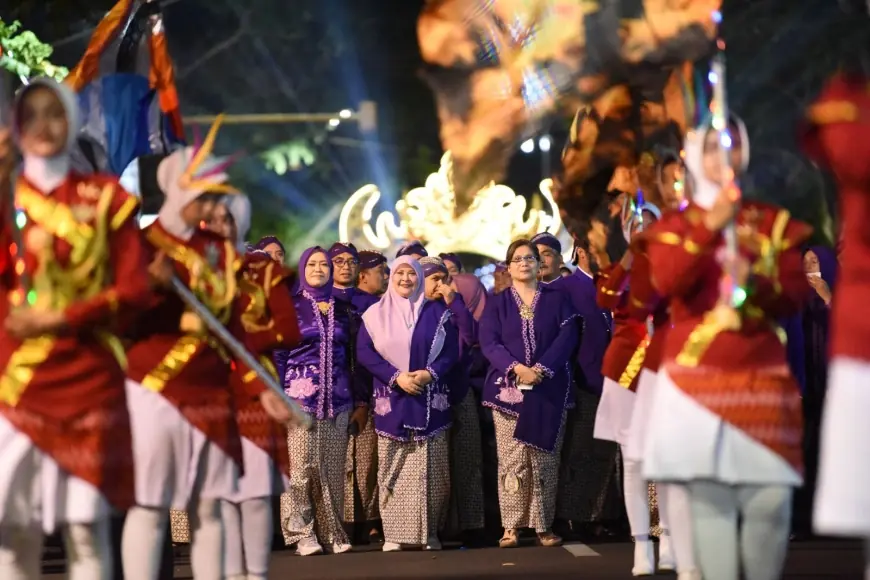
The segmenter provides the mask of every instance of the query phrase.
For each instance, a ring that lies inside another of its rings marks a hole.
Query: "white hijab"
[[[408,298],[400,297],[391,279],[387,290],[378,302],[366,310],[362,317],[367,331],[371,337],[375,348],[382,357],[400,371],[405,372],[409,371],[411,342],[420,311],[426,300],[423,289],[424,277],[422,269],[418,262],[410,256],[401,256],[395,260],[391,266],[391,270],[394,274],[402,265],[409,265],[417,274],[417,284]]]
[[[243,254],[247,252],[245,241],[250,228],[251,220],[251,204],[249,198],[243,194],[236,194],[224,197],[222,201],[232,217],[235,224],[237,236],[235,241],[238,251]]]
[[[77,97],[71,88],[48,77],[35,77],[25,87],[21,89],[16,97],[14,108],[15,123],[13,125],[16,139],[20,139],[20,130],[19,121],[24,97],[35,88],[42,87],[49,89],[57,96],[65,111],[68,124],[67,142],[63,150],[53,157],[46,157],[24,154],[23,174],[30,182],[44,193],[49,193],[61,184],[69,174],[71,161],[71,151],[81,128],[81,117]]]
[[[703,170],[703,152],[705,137],[711,129],[709,126],[701,126],[689,132],[684,142],[685,160],[685,166],[692,179],[691,201],[706,210],[712,207],[721,190],[722,186],[707,178]],[[732,121],[737,125],[741,146],[741,161],[739,171],[744,171],[748,168],[750,157],[750,145],[746,127],[742,120],[732,115]]]

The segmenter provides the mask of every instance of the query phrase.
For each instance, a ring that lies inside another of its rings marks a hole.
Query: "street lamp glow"
[[[550,136],[546,135],[541,137],[538,141],[538,145],[539,149],[543,152],[549,152],[551,147],[551,140]]]
[[[328,123],[330,127],[334,128],[338,126],[340,123],[340,119],[336,118],[331,118]]]
[[[529,154],[535,151],[535,144],[533,139],[528,139],[521,144],[520,148],[523,153]]]
[[[342,109],[344,110],[340,111],[339,116],[342,119],[350,119],[352,115],[352,111],[349,109]]]

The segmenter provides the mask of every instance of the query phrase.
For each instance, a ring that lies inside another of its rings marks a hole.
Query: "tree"
[[[48,60],[54,51],[51,46],[40,41],[34,33],[28,30],[23,30],[20,21],[14,21],[8,24],[0,17],[0,46],[2,46],[2,56],[0,56],[0,67],[21,78],[27,78],[39,75],[49,76],[61,81],[68,73],[68,69],[54,65]]]

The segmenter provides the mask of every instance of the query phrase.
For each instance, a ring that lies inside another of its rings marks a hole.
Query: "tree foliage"
[[[2,46],[2,56],[0,56],[0,67],[19,77],[26,78],[41,75],[49,76],[61,81],[68,73],[67,68],[54,65],[49,60],[54,48],[40,40],[34,33],[28,30],[23,30],[20,21],[14,21],[8,24],[0,17],[0,46]]]

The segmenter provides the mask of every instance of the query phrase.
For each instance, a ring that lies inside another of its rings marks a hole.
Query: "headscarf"
[[[821,277],[825,281],[832,292],[836,284],[838,265],[837,257],[834,249],[826,246],[813,246],[806,249],[804,254],[811,251],[817,256],[819,263]]]
[[[549,247],[559,254],[561,254],[562,250],[561,244],[557,238],[548,232],[543,232],[535,235],[531,240],[532,243],[536,245],[544,245]]]
[[[411,342],[420,311],[426,299],[423,289],[424,274],[421,267],[417,261],[409,256],[400,256],[393,264],[394,271],[404,265],[410,266],[417,274],[417,283],[409,298],[404,298],[399,295],[391,280],[387,290],[378,302],[366,310],[362,317],[366,328],[378,353],[398,370],[404,372],[409,371]]]
[[[448,275],[449,273],[441,258],[432,256],[426,256],[419,259],[418,261],[423,271],[424,277],[428,277],[438,272]]]
[[[223,202],[233,219],[236,230],[236,246],[239,251],[244,253],[246,249],[245,239],[250,228],[251,218],[251,204],[249,199],[246,195],[240,194],[226,197]]]
[[[333,291],[333,270],[331,262],[328,258],[327,250],[319,246],[315,246],[307,249],[301,255],[298,265],[298,282],[299,286],[296,293],[306,292],[318,302],[328,302],[332,295]],[[329,276],[326,284],[318,288],[311,286],[306,277],[306,269],[307,263],[311,256],[318,252],[322,253],[326,256],[329,270]]]
[[[418,239],[405,244],[398,249],[396,256],[397,258],[414,254],[422,256],[428,256],[428,253],[423,244]]]
[[[331,260],[344,253],[348,253],[352,255],[354,259],[359,260],[359,254],[356,248],[352,243],[336,242],[328,249],[328,258]]]
[[[363,250],[359,252],[360,270],[365,270],[374,268],[381,264],[386,264],[387,258],[382,253],[372,250]]]
[[[62,151],[50,158],[24,154],[23,174],[31,183],[45,193],[52,191],[62,183],[70,171],[71,153],[81,127],[81,117],[76,95],[68,86],[47,77],[37,77],[30,80],[29,84],[20,90],[15,100],[13,113],[14,117],[13,129],[15,141],[20,141],[21,131],[20,127],[22,108],[25,96],[37,88],[45,88],[54,93],[60,102],[64,110],[68,126],[67,141]]]
[[[452,277],[458,292],[462,296],[467,308],[472,314],[475,320],[479,321],[482,316],[486,302],[486,289],[480,280],[474,274],[464,273],[459,273]]]
[[[684,146],[685,156],[685,166],[692,179],[691,201],[704,209],[711,209],[723,186],[707,178],[703,170],[703,156],[704,142],[708,131],[713,130],[706,127],[700,127],[689,132],[686,138]],[[745,124],[738,118],[732,115],[731,120],[736,125],[739,132],[742,151],[742,156],[740,170],[744,170],[748,167],[750,158],[749,139]]]
[[[268,246],[274,244],[278,245],[282,251],[286,253],[286,249],[280,240],[277,237],[269,235],[271,236],[266,236],[260,239],[257,243],[253,245],[254,249],[263,250]]]
[[[453,263],[460,272],[462,272],[463,267],[460,259],[457,254],[444,252],[439,254],[439,257],[445,262],[449,261]]]
[[[202,195],[209,192],[221,194],[240,194],[228,184],[229,175],[225,172],[233,160],[215,157],[210,155],[222,120],[220,116],[201,145],[181,148],[163,159],[158,166],[157,175],[158,184],[165,197],[164,202],[158,214],[160,225],[170,233],[184,240],[189,240],[195,229],[186,224],[181,217],[182,210]]]

